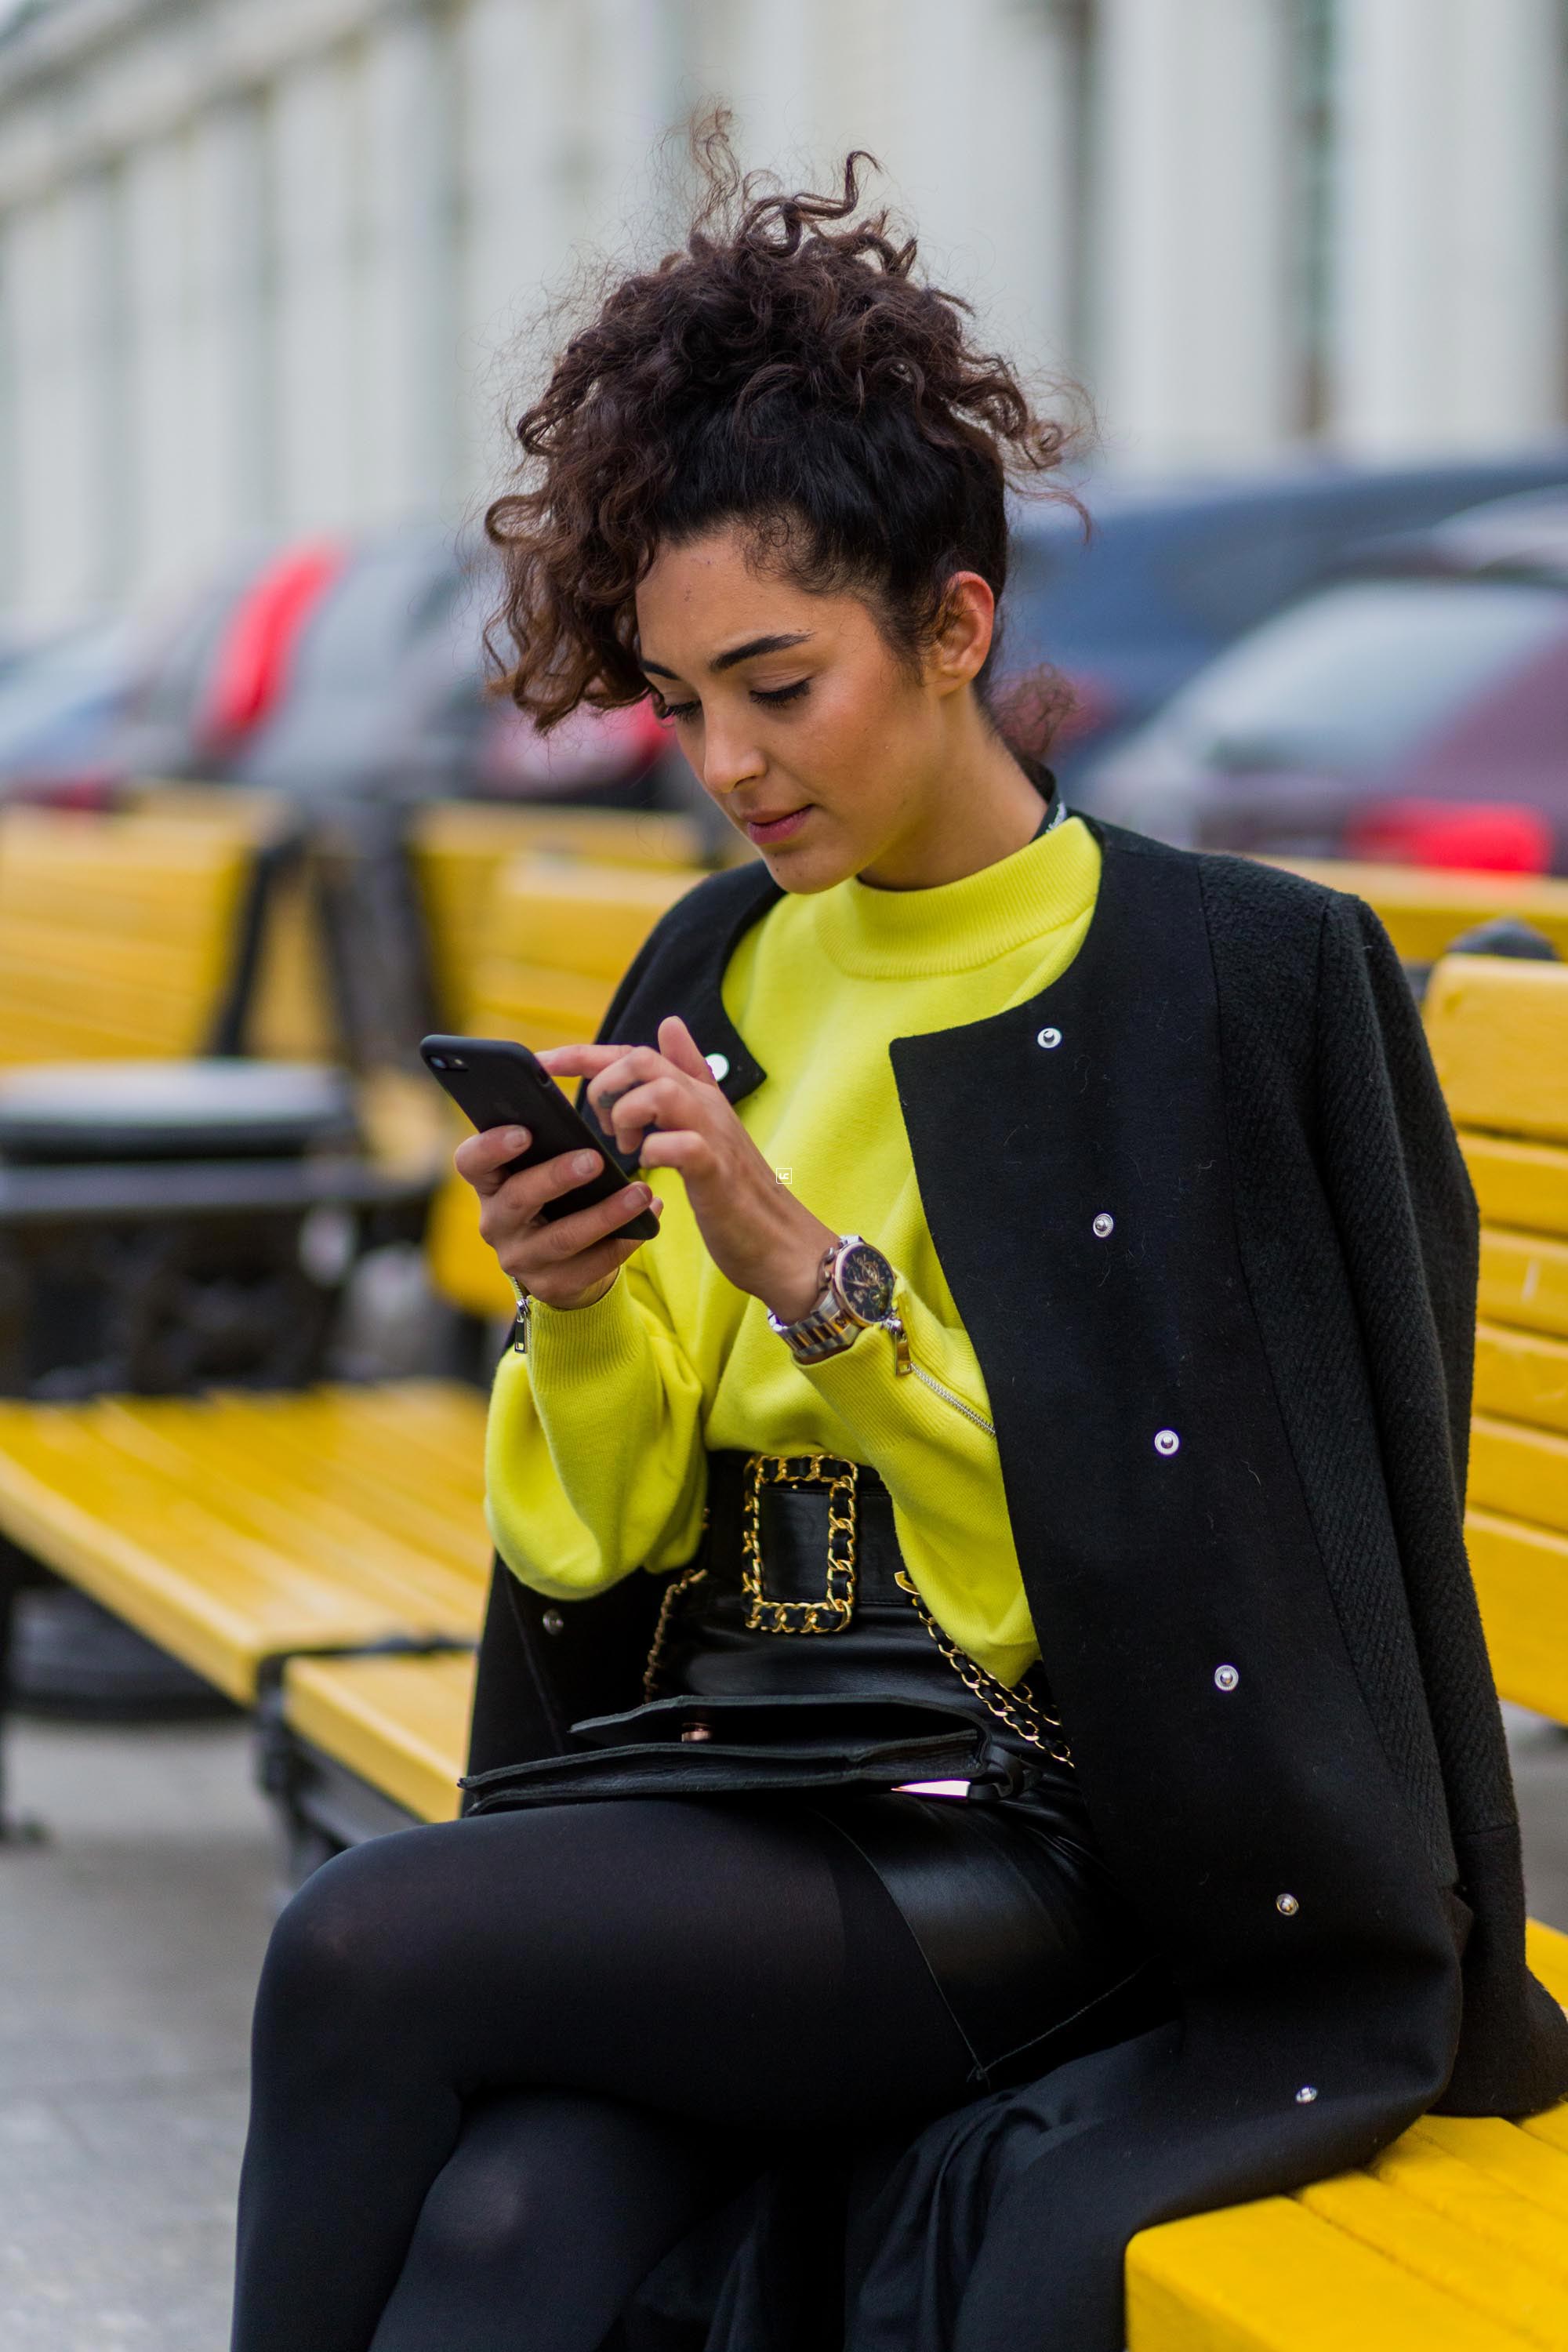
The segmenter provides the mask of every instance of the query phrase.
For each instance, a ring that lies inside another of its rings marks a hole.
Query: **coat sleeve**
[[[1568,2063],[1568,2022],[1525,1969],[1523,1892],[1518,1827],[1507,1749],[1462,1532],[1479,1244],[1475,1200],[1404,970],[1376,915],[1358,899],[1331,900],[1323,921],[1317,1021],[1316,1091],[1321,1164],[1358,1316],[1408,1612],[1443,1778],[1469,1934],[1464,1959],[1465,2029],[1445,2106],[1453,2112],[1524,2112],[1552,2097]]]

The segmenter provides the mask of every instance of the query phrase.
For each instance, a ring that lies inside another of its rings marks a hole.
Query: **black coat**
[[[960,1029],[894,1042],[892,1066],[931,1236],[987,1383],[1026,1592],[1103,1850],[1179,1986],[1182,2025],[934,2126],[861,2197],[851,2242],[864,2306],[851,2345],[1112,2352],[1121,2345],[1121,2250],[1146,2223],[1288,2189],[1367,2158],[1424,2110],[1521,2115],[1568,2089],[1568,2021],[1525,1970],[1520,1849],[1510,1769],[1460,1533],[1477,1273],[1475,1206],[1404,974],[1374,915],[1358,901],[1244,861],[1181,853],[1098,825],[1105,860],[1096,915],[1074,964],[1032,1002]],[[572,1718],[632,1704],[657,1587],[644,1577],[566,1610],[552,1639],[535,1598],[501,1575],[481,1661],[475,1766],[556,1749]],[[764,1075],[723,1012],[720,982],[733,943],[778,896],[764,869],[748,866],[702,883],[661,922],[626,978],[602,1034],[651,1043],[660,1016],[680,1012],[737,1100]],[[776,2312],[737,2321],[723,2345],[795,2344]],[[934,2230],[941,2289],[900,2303]],[[988,2224],[979,2238],[955,2186],[984,2178]]]

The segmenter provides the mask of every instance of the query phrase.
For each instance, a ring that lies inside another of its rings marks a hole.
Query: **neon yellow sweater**
[[[1017,1566],[994,1436],[917,1378],[896,1378],[891,1338],[868,1329],[844,1353],[807,1371],[768,1328],[764,1306],[731,1286],[709,1259],[679,1174],[658,1170],[663,1226],[597,1305],[567,1312],[535,1304],[528,1358],[508,1351],[494,1382],[487,1454],[489,1524],[500,1554],[526,1584],[558,1599],[587,1596],[640,1567],[658,1571],[689,1559],[700,1538],[707,1449],[834,1453],[876,1468],[890,1489],[900,1547],[916,1588],[948,1636],[1004,1681],[1014,1683],[1039,1655]],[[1100,851],[1081,822],[1070,819],[1001,862],[951,885],[891,892],[851,879],[820,895],[783,898],[741,940],[722,981],[725,1007],[768,1076],[737,1108],[747,1129],[798,1196],[837,1231],[866,1234],[893,1263],[914,1363],[989,1422],[984,1383],[927,1231],[888,1053],[890,1039],[970,1024],[1026,1000],[1067,969],[1087,931],[1099,886]]]

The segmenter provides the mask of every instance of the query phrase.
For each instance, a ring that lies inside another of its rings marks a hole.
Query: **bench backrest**
[[[1499,1687],[1504,1696],[1568,1725],[1568,966],[1462,955],[1443,960],[1433,973],[1425,1005],[1428,1036],[1479,1202],[1483,1233],[1468,1525],[1471,1559]]]
[[[461,1026],[468,1034],[519,1038],[535,1048],[590,1039],[597,1029],[619,980],[660,915],[700,878],[688,867],[616,866],[578,859],[530,855],[512,859],[494,878],[481,936],[474,946],[469,992],[460,1004]],[[469,1312],[497,1318],[510,1309],[513,1296],[479,1234],[473,1194],[454,1177],[441,1188],[433,1208],[429,1241],[432,1277],[442,1293]]]
[[[409,852],[425,917],[432,975],[445,1025],[456,1029],[468,1026],[466,1008],[479,995],[475,961],[495,937],[489,900],[500,873],[521,856],[540,856],[659,870],[692,870],[698,864],[700,846],[696,825],[679,814],[650,811],[495,807],[468,802],[432,804],[416,813],[408,835]]]
[[[1360,897],[1374,907],[1403,960],[1422,966],[1436,962],[1460,935],[1494,918],[1511,915],[1542,932],[1563,956],[1568,956],[1568,882],[1531,875],[1435,869],[1394,865],[1289,860],[1270,861]]]
[[[237,992],[246,979],[247,916],[261,850],[276,831],[277,818],[252,801],[237,800],[227,812],[149,808],[112,814],[64,812],[21,806],[0,811],[0,1062],[179,1056],[210,1049],[237,1017]]]

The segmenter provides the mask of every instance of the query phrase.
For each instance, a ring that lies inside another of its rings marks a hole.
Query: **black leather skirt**
[[[710,1454],[708,1521],[699,1555],[668,1583],[638,1708],[574,1724],[568,1753],[479,1775],[466,1783],[468,1812],[652,1794],[783,1803],[817,1817],[826,1836],[850,1841],[888,1891],[914,1935],[973,2056],[976,2085],[1000,2088],[1142,2029],[1170,2010],[1130,1912],[1104,1864],[1076,1781],[1067,1738],[1038,1669],[1015,1689],[997,1682],[951,1643],[921,1603],[900,1558],[889,1494],[876,1473],[828,1456],[778,1457]]]

